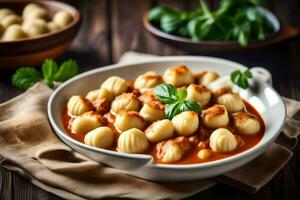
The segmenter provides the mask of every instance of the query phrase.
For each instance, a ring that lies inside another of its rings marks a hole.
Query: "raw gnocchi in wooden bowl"
[[[260,80],[253,78],[250,89],[243,90],[231,85],[228,76],[233,70],[246,68],[239,64],[215,58],[199,57],[170,57],[151,62],[127,65],[118,65],[97,69],[83,74],[65,83],[56,90],[50,99],[48,108],[50,121],[59,137],[73,148],[95,160],[118,168],[125,169],[130,174],[148,179],[161,181],[170,180],[189,180],[208,177],[220,174],[235,168],[251,160],[263,152],[276,137],[284,121],[285,107],[280,97],[271,87]],[[282,115],[276,119],[269,112],[277,112]],[[273,103],[269,101],[271,94]],[[274,123],[276,120],[281,123]]]
[[[78,10],[70,5],[62,2],[54,1],[26,0],[17,0],[9,1],[0,1],[0,68],[11,68],[22,67],[24,64],[35,67],[40,65],[46,58],[55,58],[62,54],[69,46],[75,37],[79,29],[81,20],[80,14]]]

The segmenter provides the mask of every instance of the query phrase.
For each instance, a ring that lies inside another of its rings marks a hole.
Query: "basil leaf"
[[[159,23],[163,15],[169,14],[173,14],[177,12],[173,10],[164,6],[158,6],[150,10],[150,13],[149,11],[147,18],[148,16],[148,20],[155,23]]]
[[[36,83],[42,79],[41,75],[39,71],[33,68],[29,67],[22,67],[24,68],[19,68],[12,77],[12,84],[18,88],[22,89],[26,89],[32,86]]]
[[[199,113],[203,112],[202,111],[202,108],[201,107],[196,101],[192,100],[185,100],[180,106],[179,110],[182,112],[187,111],[193,111]]]
[[[182,102],[183,101],[186,99],[187,95],[187,91],[184,89],[178,89],[176,92],[176,94],[178,101]]]
[[[171,104],[177,101],[176,90],[176,89],[173,85],[169,84],[161,84],[157,86],[156,86],[155,90],[155,94],[157,98],[161,101],[166,104]]]
[[[165,109],[165,114],[166,118],[171,120],[171,119],[179,113],[180,113],[180,109],[179,108],[181,104],[179,102],[175,102],[175,103],[167,105]]]
[[[160,26],[163,31],[169,33],[175,33],[185,22],[188,17],[187,13],[183,12],[184,13],[179,13],[169,14],[163,15],[160,21]]]
[[[248,69],[246,70],[245,70],[243,74],[246,76],[244,77],[252,78],[252,74],[250,70]]]
[[[56,62],[51,59],[47,59],[43,62],[42,67],[42,73],[44,78],[48,80],[51,80],[52,79],[54,75],[57,71],[58,68]]]
[[[54,75],[53,78],[54,81],[58,81],[62,82],[65,81],[70,78],[78,74],[78,67],[77,62],[71,59],[70,59],[67,61],[63,62],[60,66],[58,70]]]
[[[249,86],[248,79],[251,78],[252,78],[252,74],[250,70],[248,69],[243,72],[242,72],[239,70],[235,70],[235,71],[231,73],[231,81],[235,84],[244,89],[248,88]]]

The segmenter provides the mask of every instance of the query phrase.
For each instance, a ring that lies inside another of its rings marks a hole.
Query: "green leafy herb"
[[[237,70],[231,73],[231,81],[235,84],[244,89],[248,88],[249,86],[248,79],[252,78],[252,74],[249,69],[248,69],[243,72],[241,70]]]
[[[155,89],[155,93],[158,99],[164,103],[167,104],[165,110],[165,114],[168,119],[171,119],[178,114],[185,111],[194,111],[198,113],[199,113],[203,112],[201,107],[196,101],[192,100],[186,99],[187,95],[187,91],[184,89],[176,89],[173,85],[169,84],[159,84]]]
[[[21,89],[26,89],[34,85],[34,84],[42,79],[42,77],[39,71],[33,68],[29,67],[25,67],[18,69],[12,77],[12,84],[17,87]]]
[[[69,59],[69,60],[62,63],[59,68],[58,71],[54,74],[53,79],[56,81],[61,82],[65,81],[74,76],[78,74],[78,67],[77,62],[71,59]]]
[[[206,2],[204,0],[200,0],[200,6],[191,12],[177,11],[164,6],[158,6],[150,10],[148,16],[148,20],[165,32],[176,35],[189,38],[196,41],[208,40],[215,41],[238,41],[241,46],[247,46],[251,40],[264,40],[275,31],[273,26],[260,7],[264,0],[221,0],[219,6],[216,10],[210,9]]]
[[[63,62],[59,68],[57,64],[54,60],[50,59],[46,59],[42,65],[41,69],[42,73],[41,73],[36,69],[31,67],[27,67],[19,68],[12,77],[12,84],[16,87],[22,89],[26,89],[32,86],[39,81],[43,80],[43,82],[47,84],[50,88],[54,86],[54,82],[62,82],[78,74],[78,66],[76,62],[76,61],[70,59],[70,60]]]

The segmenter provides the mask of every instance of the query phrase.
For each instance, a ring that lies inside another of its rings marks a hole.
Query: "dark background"
[[[128,50],[161,55],[188,55],[189,53],[176,48],[171,47],[158,41],[144,30],[141,19],[150,8],[159,3],[181,9],[189,10],[195,8],[198,4],[198,0],[160,0],[156,1],[152,0],[68,0],[67,2],[78,8],[83,16],[81,29],[77,37],[68,51],[57,60],[63,60],[71,57],[79,62],[81,72],[94,68],[117,62],[121,55]],[[246,52],[242,52],[210,54],[198,54],[227,58],[241,63],[250,67],[255,66],[261,66],[270,70],[273,76],[274,87],[278,92],[284,96],[300,100],[300,40],[295,41],[263,49]],[[265,187],[255,194],[247,194],[225,185],[220,184],[214,187],[192,197],[198,199],[300,199],[300,149],[298,145],[291,160]],[[53,195],[48,193],[36,187],[23,178],[0,167],[0,197],[3,199],[20,199],[24,200],[35,199],[61,199]],[[266,5],[279,19],[282,23],[300,27],[300,0],[269,0]],[[0,103],[13,97],[22,92],[12,87],[10,83],[10,78],[13,72],[10,70],[0,70]],[[210,1],[211,6],[216,6],[218,1]]]

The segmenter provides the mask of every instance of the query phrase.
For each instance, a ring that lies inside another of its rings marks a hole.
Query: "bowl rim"
[[[64,27],[59,29],[59,30],[39,35],[39,36],[25,38],[16,40],[8,41],[0,41],[0,45],[13,44],[17,44],[21,45],[20,43],[30,42],[47,38],[47,37],[59,35],[61,33],[73,28],[74,27],[81,21],[81,16],[80,12],[76,8],[69,4],[62,2],[54,0],[43,1],[37,0],[3,0],[5,1],[0,1],[0,5],[5,3],[10,4],[14,4],[23,3],[21,4],[28,3],[33,3],[41,5],[46,5],[49,7],[55,7],[64,8],[61,10],[66,10],[70,12],[74,18],[71,23]]]
[[[237,45],[241,47],[243,47],[236,41],[231,41],[211,40],[195,41],[189,38],[188,38],[167,33],[158,28],[149,21],[147,16],[149,12],[150,11],[146,12],[143,18],[143,24],[145,29],[151,33],[157,36],[165,39],[183,43],[191,44],[196,45]],[[248,46],[242,48],[246,48],[250,46],[250,45],[257,44],[264,42],[276,36],[280,33],[282,29],[282,25],[278,19],[272,12],[267,9],[263,7],[260,7],[261,12],[265,13],[267,18],[269,19],[276,30],[264,40],[263,41],[257,40],[253,40],[249,41],[249,45]]]
[[[52,110],[53,110],[53,105],[56,97],[62,89],[80,79],[93,74],[118,68],[126,67],[134,65],[148,64],[152,64],[164,62],[179,61],[185,60],[186,61],[194,61],[209,60],[218,63],[233,64],[237,67],[241,69],[249,69],[246,67],[236,62],[225,59],[213,57],[203,56],[164,56],[166,57],[156,58],[152,61],[143,61],[131,63],[119,63],[102,67],[87,71],[76,76],[61,84],[58,88],[54,90],[49,99],[47,107],[48,118],[53,129],[56,135],[61,138],[62,137],[73,144],[78,146],[86,150],[111,156],[124,158],[131,159],[141,159],[148,160],[147,165],[149,165],[153,168],[182,170],[191,169],[198,169],[210,167],[215,167],[227,164],[233,162],[235,162],[241,158],[249,156],[267,148],[276,139],[283,127],[285,121],[287,110],[282,98],[273,88],[266,83],[261,80],[257,79],[257,80],[264,88],[269,87],[274,93],[278,98],[280,103],[283,107],[284,111],[283,115],[280,115],[280,119],[277,123],[281,123],[279,128],[275,134],[274,132],[271,139],[262,144],[262,140],[257,144],[253,147],[242,152],[223,159],[206,162],[202,163],[188,164],[169,164],[155,163],[153,157],[147,154],[131,154],[120,152],[104,149],[89,146],[74,139],[67,134],[65,132],[58,124],[56,124]],[[67,145],[71,147],[71,145]]]

